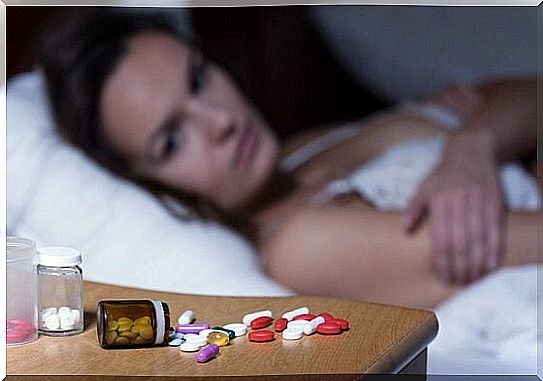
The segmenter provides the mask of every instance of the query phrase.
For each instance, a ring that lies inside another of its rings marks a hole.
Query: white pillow
[[[31,238],[43,245],[64,245],[74,247],[82,251],[84,276],[88,280],[114,284],[184,293],[234,295],[287,295],[291,292],[265,276],[262,272],[257,257],[249,243],[239,235],[217,224],[198,221],[182,222],[172,217],[156,199],[133,184],[115,177],[92,162],[80,151],[62,142],[54,129],[41,72],[21,74],[10,80],[7,89],[7,225],[9,234]]]

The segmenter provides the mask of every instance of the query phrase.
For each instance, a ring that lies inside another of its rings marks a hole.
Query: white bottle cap
[[[38,264],[46,266],[55,266],[59,267],[68,266],[72,266],[80,264],[82,260],[80,251],[67,247],[44,247],[38,249]]]

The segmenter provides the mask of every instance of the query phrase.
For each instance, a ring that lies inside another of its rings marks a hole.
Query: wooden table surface
[[[26,345],[7,348],[7,367],[8,379],[21,379],[52,380],[59,375],[72,375],[81,380],[108,379],[112,379],[116,376],[125,376],[124,381],[136,376],[141,380],[151,377],[188,380],[192,377],[210,377],[215,380],[229,376],[268,376],[269,380],[274,375],[288,375],[293,379],[318,379],[318,375],[348,375],[351,379],[367,373],[396,373],[423,351],[437,333],[437,320],[431,311],[419,310],[340,299],[300,296],[281,298],[231,297],[200,296],[157,292],[85,282],[85,330],[82,334],[66,337],[50,337],[41,335],[37,341]],[[275,318],[286,311],[305,305],[314,313],[329,312],[335,316],[345,318],[350,322],[350,330],[336,336],[326,336],[315,334],[293,342],[283,341],[278,333],[273,343],[250,343],[246,337],[235,338],[228,347],[223,347],[219,356],[207,363],[200,364],[195,361],[195,353],[183,353],[175,347],[105,350],[100,347],[97,340],[95,314],[97,300],[118,298],[129,299],[146,298],[168,302],[173,322],[185,309],[193,310],[198,321],[219,325],[241,321],[243,314],[264,309],[272,309]]]

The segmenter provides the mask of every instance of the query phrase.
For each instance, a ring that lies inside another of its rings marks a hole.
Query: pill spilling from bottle
[[[222,326],[214,326],[210,328],[210,324],[196,321],[194,312],[189,310],[180,315],[175,328],[170,328],[170,333],[168,337],[168,345],[178,347],[181,352],[198,352],[195,359],[199,363],[208,362],[220,354],[221,350],[235,344],[236,338],[247,336],[247,340],[255,345],[265,345],[276,340],[276,332],[284,341],[296,341],[316,333],[327,336],[340,334],[349,329],[349,322],[344,319],[336,318],[328,312],[323,312],[317,315],[310,313],[308,307],[301,307],[284,313],[274,322],[272,310],[265,310],[247,313],[241,318],[242,322],[226,324]]]

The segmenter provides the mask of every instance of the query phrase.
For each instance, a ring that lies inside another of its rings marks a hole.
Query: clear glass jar
[[[64,336],[76,334],[82,332],[84,328],[83,289],[83,282],[82,269],[78,266],[81,262],[81,255],[79,251],[66,247],[45,247],[38,249],[37,265],[38,283],[38,299],[39,331],[45,335],[56,336]]]
[[[99,343],[102,348],[120,348],[143,347],[162,344],[167,339],[170,322],[170,313],[168,305],[164,302],[160,301],[144,300],[102,300],[98,303],[97,310],[97,332]]]
[[[36,250],[35,242],[29,239],[16,237],[6,237],[6,345],[17,345],[32,342],[38,338],[38,324],[37,307],[35,254]]]

